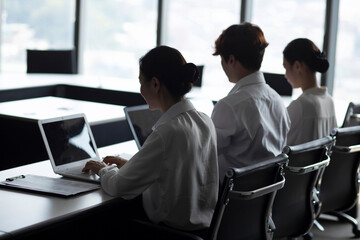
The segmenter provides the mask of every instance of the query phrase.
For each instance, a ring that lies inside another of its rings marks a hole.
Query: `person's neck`
[[[178,98],[180,99],[175,99],[169,96],[164,98],[163,99],[161,105],[161,111],[164,113],[174,105],[183,100],[184,100],[184,97]]]
[[[235,78],[234,79],[234,83],[236,83],[247,76],[252,74],[258,71],[259,70],[251,70],[243,68],[240,72],[239,70],[238,73],[237,73]]]
[[[303,92],[309,89],[316,87],[318,87],[317,81],[316,79],[316,75],[314,74],[309,75],[305,76],[306,77],[302,80],[302,84],[301,88]]]

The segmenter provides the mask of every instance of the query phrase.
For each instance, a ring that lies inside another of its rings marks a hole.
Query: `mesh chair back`
[[[284,148],[283,152],[289,155],[289,162],[285,169],[285,174],[286,182],[284,188],[278,191],[274,201],[273,210],[273,218],[276,226],[275,237],[298,237],[306,234],[311,228],[315,219],[319,206],[319,202],[316,194],[316,184],[320,177],[321,170],[329,164],[328,150],[333,143],[333,139],[329,136],[324,138],[294,146],[288,146]]]
[[[284,181],[282,173],[283,166],[287,161],[287,157],[284,153],[272,159],[247,167],[241,168],[231,168],[227,171],[225,179],[223,184],[221,197],[218,202],[210,228],[210,239],[225,239],[229,240],[234,239],[272,239],[272,231],[270,227],[272,221],[270,217],[271,213],[271,209],[274,197],[277,190],[283,187]]]
[[[320,192],[320,199],[322,203],[321,213],[325,213],[331,211],[345,211],[353,207],[357,203],[359,187],[358,179],[359,181],[358,172],[359,174],[360,153],[360,126],[334,129],[332,133],[335,139],[335,145],[332,152],[330,165],[326,169],[323,175]]]

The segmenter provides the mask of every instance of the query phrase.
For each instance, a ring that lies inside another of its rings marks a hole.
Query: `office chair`
[[[276,91],[279,95],[284,96],[292,96],[293,87],[289,84],[284,75],[285,74],[280,74],[270,73],[264,72],[264,77],[267,84]]]
[[[360,125],[360,104],[356,104],[352,102],[350,102],[346,112],[342,127],[344,128],[345,127],[356,126]]]
[[[76,59],[74,50],[33,50],[27,49],[27,73],[55,73],[72,74],[76,74]]]
[[[257,240],[272,239],[273,232],[275,227],[271,218],[271,213],[272,205],[276,192],[284,186],[285,180],[283,176],[283,168],[287,161],[287,154],[281,154],[281,155],[253,165],[241,168],[229,168],[226,173],[225,179],[220,190],[220,194],[210,226],[206,234],[198,235],[173,229],[172,228],[151,223],[140,220],[133,220],[133,235],[134,239],[138,239],[140,232],[144,231],[143,239],[220,239],[224,239],[228,240],[237,239],[248,239]]]
[[[202,81],[203,73],[204,65],[197,65],[197,66],[199,73],[199,79],[194,82],[194,86],[201,87],[202,85]]]
[[[284,188],[278,191],[273,204],[273,217],[276,227],[274,234],[274,238],[295,238],[304,236],[307,239],[311,239],[312,235],[309,231],[313,225],[316,215],[319,210],[321,204],[318,199],[317,190],[317,184],[321,177],[321,170],[327,166],[330,160],[328,152],[333,143],[333,139],[330,136],[294,146],[287,146],[283,149],[283,153],[287,154],[289,158],[288,164],[285,168],[285,174],[286,182]]]
[[[331,134],[335,140],[335,145],[332,151],[330,164],[324,171],[320,188],[320,200],[322,204],[320,213],[336,216],[340,220],[352,223],[353,231],[356,237],[360,237],[360,231],[358,223],[355,219],[344,212],[354,207],[358,203],[359,183],[360,144],[360,126],[355,126],[351,127],[334,129]]]

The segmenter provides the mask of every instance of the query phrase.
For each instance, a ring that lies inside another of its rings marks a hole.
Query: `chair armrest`
[[[236,191],[230,190],[229,192],[229,196],[227,196],[231,199],[234,199],[247,200],[259,197],[266,194],[276,191],[282,188],[283,188],[284,184],[285,184],[285,180],[284,176],[281,176],[281,180],[273,184],[253,190],[249,191]]]
[[[337,152],[346,153],[350,153],[359,152],[360,150],[360,145],[354,145],[350,146],[335,146],[333,149],[333,151]]]
[[[317,170],[321,168],[327,167],[329,165],[330,161],[330,157],[326,155],[326,159],[320,162],[302,167],[287,166],[284,168],[292,173],[301,175],[304,174]]]

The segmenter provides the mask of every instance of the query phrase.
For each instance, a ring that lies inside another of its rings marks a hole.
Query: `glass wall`
[[[349,0],[345,1],[340,1],[339,17],[337,41],[334,87],[333,94],[335,98],[349,101],[360,102],[360,36],[360,19],[359,17],[360,1],[356,0]]]
[[[26,49],[72,49],[74,45],[74,31],[75,9],[75,0],[70,1],[56,0],[1,0],[2,7],[1,46],[1,72],[26,72]]]
[[[83,74],[131,78],[138,78],[138,59],[156,45],[157,9],[157,0],[133,0],[129,1],[125,0],[89,0],[83,1],[85,8],[84,26],[84,53]]]
[[[296,38],[310,38],[321,50],[323,45],[324,31],[326,0],[278,0],[274,1],[260,0],[254,0],[253,5],[252,22],[260,26],[262,29],[269,44],[265,52],[264,60],[262,66],[262,70],[266,72],[284,73],[282,52],[286,45],[292,40]]]
[[[165,11],[165,23],[163,35],[163,44],[177,48],[184,56],[188,62],[192,62],[197,65],[204,65],[203,79],[204,79],[203,85],[215,85],[222,84],[228,80],[223,72],[220,62],[220,57],[211,56],[214,51],[214,42],[224,29],[233,24],[238,24],[240,21],[240,1],[226,0],[166,0]]]
[[[134,78],[138,78],[138,59],[156,45],[157,17],[158,0],[82,0],[83,12],[82,24],[81,59],[82,73],[89,75]],[[22,73],[26,72],[26,49],[70,49],[74,47],[75,0],[1,0],[1,24],[0,69],[3,73],[13,72]],[[241,0],[163,0],[164,13],[161,43],[177,48],[182,52],[187,60],[204,66],[203,84],[209,86],[225,86],[227,79],[221,67],[220,58],[212,56],[214,49],[214,42],[221,32],[230,25],[239,23],[240,19]],[[270,44],[266,50],[262,70],[267,72],[284,73],[282,62],[282,52],[287,43],[296,38],[305,37],[314,41],[319,48],[323,46],[326,0],[252,0],[251,22],[259,25],[263,30],[266,38]],[[360,1],[354,0],[340,1],[336,59],[334,86],[334,96],[338,99],[359,102],[360,84],[358,78],[360,74],[360,19],[357,14],[360,7]]]

